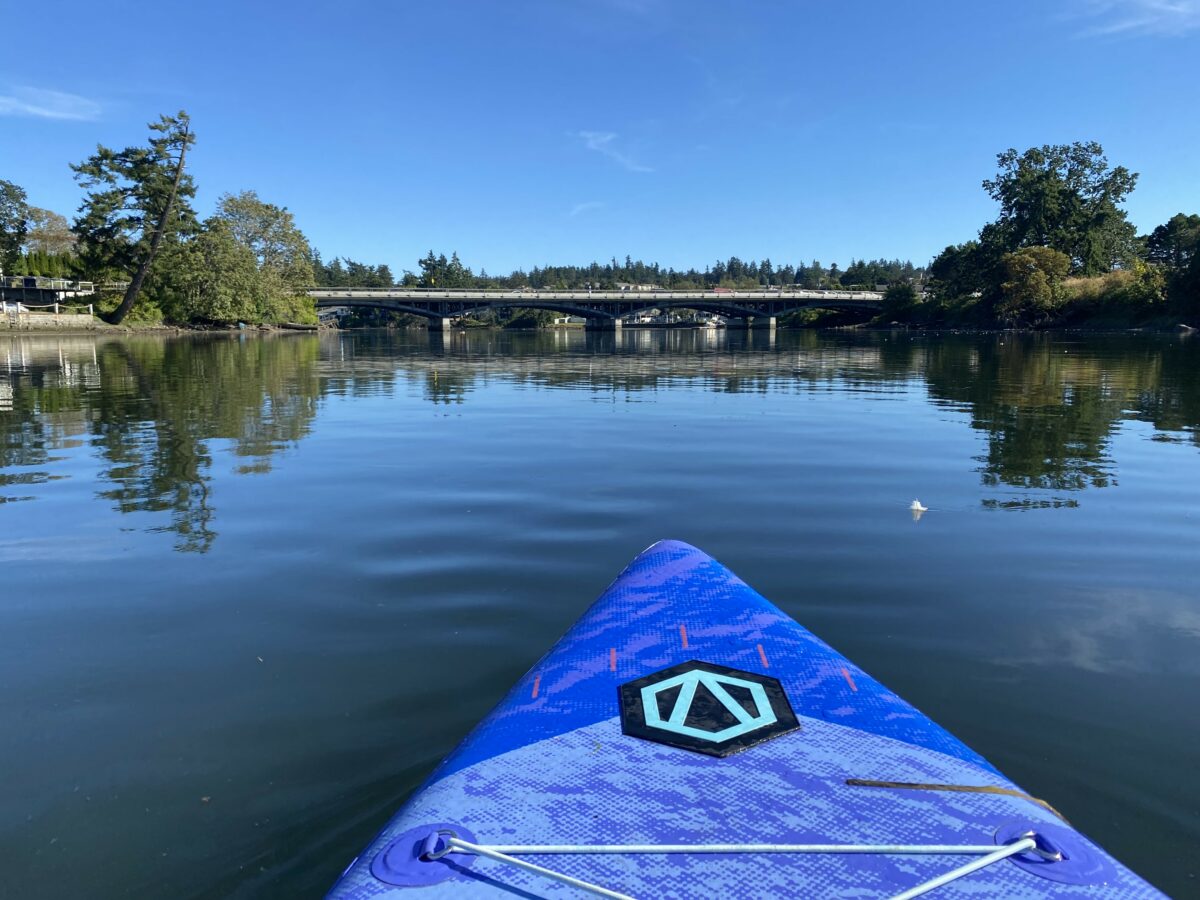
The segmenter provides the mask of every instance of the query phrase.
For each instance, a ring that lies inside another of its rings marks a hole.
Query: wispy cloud
[[[627,153],[620,150],[614,145],[619,135],[613,132],[580,131],[575,135],[583,141],[586,148],[598,152],[614,161],[629,171],[645,173],[654,172],[652,168],[637,161]]]
[[[574,205],[568,214],[572,217],[576,217],[585,213],[603,208],[606,204],[601,201],[586,201]]]
[[[59,120],[93,120],[99,117],[101,108],[99,104],[84,97],[59,91],[24,87],[12,87],[8,93],[0,94],[0,115],[19,116]]]
[[[1083,29],[1080,34],[1086,37],[1125,36],[1179,36],[1200,29],[1200,0],[1083,0],[1084,8],[1081,14],[1093,23]]]

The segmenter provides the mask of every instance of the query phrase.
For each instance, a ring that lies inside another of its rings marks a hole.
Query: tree
[[[1068,145],[1047,145],[1020,153],[1013,148],[997,155],[1000,172],[982,185],[1001,206],[999,219],[983,230],[984,243],[994,243],[1002,253],[1029,247],[1046,246],[1067,254],[1076,274],[1098,275],[1133,259],[1135,232],[1120,205],[1135,186],[1138,175],[1120,166],[1110,168],[1099,142],[1078,142]]]
[[[22,255],[12,268],[10,274],[23,275],[44,276],[54,278],[69,278],[75,275],[75,260],[72,255],[63,253],[51,253],[35,250]]]
[[[990,260],[979,241],[969,241],[963,244],[947,246],[930,264],[929,272],[936,295],[944,301],[986,292],[990,285]]]
[[[774,268],[769,258],[765,258],[760,264],[758,268],[758,278],[761,284],[769,285],[773,283],[774,275]]]
[[[178,322],[200,321],[226,323],[241,321],[259,321],[267,298],[258,263],[252,251],[238,240],[231,225],[224,219],[214,217],[205,222],[202,230],[187,240],[172,244],[163,254],[149,288],[168,319]]]
[[[27,234],[29,212],[26,193],[22,188],[8,181],[0,180],[0,268],[11,272],[16,265]]]
[[[1169,296],[1176,311],[1195,324],[1200,318],[1200,252],[1194,252],[1191,257],[1190,263],[1186,269],[1178,273],[1172,278],[1169,288]]]
[[[1200,214],[1185,215],[1179,212],[1164,224],[1157,226],[1145,240],[1147,261],[1160,265],[1172,272],[1181,272],[1188,268],[1191,260],[1200,247]]]
[[[431,249],[426,256],[418,261],[421,272],[420,283],[422,287],[454,289],[459,288],[468,288],[473,286],[474,276],[470,269],[462,264],[455,252],[448,261],[444,254],[435,256]],[[530,281],[535,287],[540,286],[541,279],[536,276],[536,269],[531,274]]]
[[[910,283],[905,282],[890,285],[884,294],[882,302],[882,313],[881,318],[886,321],[907,321],[911,319],[919,306],[921,301],[914,287]]]
[[[1049,247],[1027,247],[1005,255],[1001,261],[1007,279],[1001,286],[1001,295],[995,311],[1001,320],[1013,325],[1032,324],[1047,320],[1062,300],[1061,283],[1070,270],[1071,260],[1066,254]]]
[[[152,132],[148,145],[116,151],[98,145],[97,152],[80,164],[72,166],[76,179],[88,192],[72,230],[78,237],[85,269],[98,275],[116,271],[130,279],[120,304],[107,318],[113,324],[119,323],[131,312],[165,241],[195,227],[195,216],[188,201],[196,194],[191,176],[185,172],[187,152],[195,140],[187,113],[182,111],[173,116],[161,116],[159,121],[148,126]]]
[[[417,262],[421,271],[420,286],[425,287],[439,286],[441,273],[446,264],[446,259],[443,253],[439,258],[431,249],[427,255]]]
[[[297,293],[315,285],[312,252],[308,241],[295,224],[293,215],[286,208],[263,202],[254,191],[246,191],[239,194],[225,194],[220,198],[216,217],[226,222],[236,240],[252,252],[261,270],[277,278],[283,290]]]
[[[345,279],[345,271],[340,258],[335,258],[332,262],[324,266],[322,271],[323,279],[319,282],[325,286],[338,287],[347,286],[347,282]],[[314,262],[314,272],[319,271]]]
[[[76,245],[76,237],[71,231],[69,222],[65,217],[53,211],[36,207],[30,207],[28,214],[29,227],[25,242],[27,253],[44,253],[54,255],[68,255],[74,253]]]

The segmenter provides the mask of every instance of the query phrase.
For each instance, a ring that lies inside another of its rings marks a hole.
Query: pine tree
[[[101,146],[85,162],[72,166],[77,179],[88,192],[73,229],[79,239],[82,256],[89,271],[100,274],[116,271],[131,279],[120,304],[107,319],[116,325],[131,312],[164,242],[194,228],[196,218],[188,202],[195,194],[194,182],[185,170],[187,153],[195,140],[186,111],[164,117],[149,126],[152,132],[148,145],[116,151]]]

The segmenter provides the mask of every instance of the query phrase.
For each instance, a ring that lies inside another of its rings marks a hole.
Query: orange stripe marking
[[[856,685],[849,671],[845,667],[841,667],[841,671],[845,679],[849,685],[852,691],[857,692],[858,690]]]
[[[610,648],[609,663],[610,671],[615,672],[616,670],[616,664],[617,658],[616,647]]]
[[[535,676],[532,691],[532,698],[537,698],[539,693],[540,683],[541,678],[540,674]]]
[[[757,645],[757,650],[760,656],[761,661],[764,668],[769,668],[769,662],[766,655],[763,647],[761,643]]]
[[[679,626],[683,649],[688,649],[689,647],[687,631],[685,625],[681,623]]]

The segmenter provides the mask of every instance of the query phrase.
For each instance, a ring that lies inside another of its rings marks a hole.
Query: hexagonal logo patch
[[[667,668],[618,686],[623,733],[628,735],[713,756],[724,757],[800,728],[799,722],[779,681],[773,677],[694,660]]]

